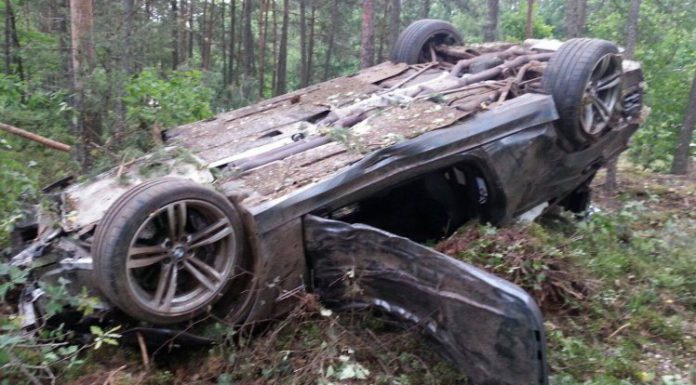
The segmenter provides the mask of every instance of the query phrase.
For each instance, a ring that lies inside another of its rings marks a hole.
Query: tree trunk
[[[4,48],[5,68],[5,72],[8,76],[12,73],[11,64],[11,43],[12,45],[11,36],[11,29],[10,14],[9,10],[11,6],[10,0],[5,0],[5,41]]]
[[[243,5],[243,12],[242,16],[243,20],[242,41],[244,50],[242,60],[244,73],[248,76],[254,76],[254,42],[252,28],[252,0],[244,0]]]
[[[287,87],[286,81],[287,77],[288,32],[289,22],[289,0],[283,0],[283,17],[282,26],[276,72],[277,73],[274,94],[278,95],[286,93]]]
[[[389,45],[390,49],[394,46],[398,38],[400,31],[401,9],[401,0],[391,0],[391,6],[389,12]]]
[[[98,123],[95,114],[88,111],[84,102],[83,78],[94,68],[94,46],[92,41],[93,17],[92,0],[70,0],[71,39],[72,43],[71,56],[73,75],[73,86],[75,91],[74,108],[79,114],[75,127],[76,136],[80,139],[76,154],[78,160],[85,170],[92,164],[88,149],[92,142],[97,141],[99,137],[98,130]]]
[[[189,8],[188,10],[189,14],[188,23],[188,51],[187,53],[189,62],[193,58],[194,44],[194,32],[193,28],[194,24],[194,12],[195,14],[194,2],[195,1],[191,0],[189,4]]]
[[[273,26],[272,35],[272,57],[274,61],[278,56],[278,18],[277,16],[278,12],[277,1],[273,0],[272,5],[273,18],[272,20]],[[275,91],[275,87],[277,80],[277,68],[275,65],[272,72],[271,91],[273,92]]]
[[[224,86],[228,84],[228,65],[227,44],[226,39],[227,41],[226,18],[226,3],[222,1],[221,6],[221,38],[222,58],[223,62],[222,68],[223,82]]]
[[[175,70],[177,69],[179,62],[179,43],[178,20],[178,7],[177,0],[173,0],[170,2],[171,12],[171,23],[172,27],[171,32],[172,60],[172,69]]]
[[[300,86],[305,88],[308,84],[307,51],[307,39],[306,16],[306,0],[300,0],[299,3],[300,8],[299,13],[300,44]]]
[[[385,46],[387,42],[388,36],[387,37],[388,32],[387,25],[389,17],[390,0],[383,0],[384,7],[380,18],[376,14],[374,15],[375,21],[375,28],[374,26],[375,33],[376,51],[375,56],[373,59],[373,64],[381,62],[384,60],[384,52]],[[377,5],[379,5],[379,1],[377,1]]]
[[[340,27],[338,26],[339,18],[339,4],[340,6],[339,0],[334,0],[332,5],[330,21],[331,21],[329,31],[326,54],[324,62],[324,67],[323,80],[328,80],[331,73],[330,69],[331,67],[331,61],[334,49],[335,49],[335,40],[336,30]]]
[[[374,0],[363,0],[362,19],[361,46],[360,61],[362,69],[373,65],[374,55]]]
[[[228,63],[228,84],[236,83],[237,79],[235,75],[236,74],[235,59],[235,48],[236,42],[235,38],[236,26],[236,0],[232,0],[230,4],[230,20],[229,35],[230,33],[228,56],[229,54]]]
[[[534,4],[534,0],[528,0],[527,3],[527,8],[526,29],[526,38],[529,39],[533,37],[533,20]]]
[[[258,64],[259,94],[260,98],[264,98],[265,78],[265,66],[266,40],[268,20],[268,2],[271,0],[261,0],[261,8],[259,16],[259,66]]]
[[[499,0],[487,0],[487,19],[483,29],[484,41],[491,42],[497,40],[498,19],[499,9]]]
[[[21,47],[16,27],[16,20],[13,8],[10,0],[6,0],[5,4],[6,8],[6,32],[9,25],[9,36],[8,45],[15,48],[11,54],[11,62],[13,61],[16,66],[16,73],[23,82],[25,79],[23,63],[20,53]],[[10,73],[14,72],[9,64]]]
[[[307,50],[307,82],[308,84],[312,81],[313,67],[313,62],[315,39],[316,9],[317,11],[316,1],[312,1],[309,25],[309,40]]]
[[[679,135],[677,148],[674,157],[671,172],[674,174],[686,174],[689,172],[690,154],[690,146],[693,140],[693,134],[696,123],[696,73],[695,71],[689,98],[682,127]]]
[[[566,0],[565,5],[566,29],[566,38],[574,38],[583,36],[585,32],[586,16],[587,0]]]
[[[209,20],[212,20],[214,10],[212,9],[214,3],[208,4],[208,0],[204,0],[203,5],[203,12],[199,21],[200,31],[200,35],[199,42],[201,58],[201,68],[207,71],[210,67],[210,55],[211,33],[210,28],[211,26]]]
[[[640,12],[641,0],[632,0],[628,18],[627,23],[626,31],[627,31],[626,45],[624,53],[624,57],[627,59],[633,59],[635,54],[635,50],[637,39],[639,16],[640,18]]]
[[[431,2],[430,0],[423,0],[421,3],[422,7],[421,5],[420,16],[419,14],[420,19],[425,19],[429,18],[429,17]]]
[[[134,25],[133,21],[134,15],[134,0],[124,0],[124,11],[123,15],[124,21],[124,38],[122,52],[122,66],[125,73],[129,75],[133,73],[132,56],[133,49],[132,51],[133,42],[132,38]]]
[[[626,32],[627,36],[626,41],[626,45],[624,53],[624,58],[629,59],[633,59],[634,56],[636,43],[641,0],[632,0],[626,27]],[[616,191],[618,183],[617,180],[617,163],[618,159],[610,159],[607,165],[607,170],[605,183],[603,187],[606,193],[612,194]]]
[[[178,22],[179,34],[178,41],[179,39],[179,46],[178,48],[179,54],[178,63],[184,63],[187,61],[188,49],[188,44],[187,21],[189,17],[189,6],[188,1],[184,0],[180,0],[179,5],[179,18]]]

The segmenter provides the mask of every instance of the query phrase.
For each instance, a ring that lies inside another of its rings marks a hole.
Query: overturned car
[[[406,322],[420,325],[475,384],[547,384],[547,375],[542,316],[532,297],[513,284],[421,245],[424,241],[441,239],[471,220],[503,225],[531,210],[538,212],[557,206],[580,213],[589,206],[590,184],[598,168],[622,152],[641,121],[643,82],[640,64],[623,60],[618,48],[610,42],[594,39],[465,45],[456,29],[445,21],[418,20],[399,36],[391,61],[203,121],[170,129],[162,134],[164,149],[86,181],[56,183],[44,191],[54,204],[40,210],[35,218],[17,226],[13,237],[21,247],[11,263],[30,270],[35,284],[25,287],[20,305],[26,325],[43,322],[42,295],[38,282],[66,282],[75,294],[86,288],[103,300],[98,313],[125,316],[149,326],[179,328],[212,314],[234,323],[246,325],[278,318],[290,310],[301,291],[314,291],[326,305],[338,309],[377,308]]]

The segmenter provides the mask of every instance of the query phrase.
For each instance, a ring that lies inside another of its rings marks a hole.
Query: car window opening
[[[350,223],[363,223],[420,242],[437,240],[450,235],[467,222],[484,217],[490,201],[488,185],[482,174],[473,167],[463,166],[455,166],[432,172],[413,180],[397,185],[361,200],[342,207],[330,213],[330,218]]]

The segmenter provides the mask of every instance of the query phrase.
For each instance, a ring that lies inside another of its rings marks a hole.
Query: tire
[[[557,125],[563,137],[568,141],[572,150],[579,150],[585,148],[595,141],[610,128],[620,108],[622,66],[617,47],[612,43],[598,39],[579,38],[570,40],[563,44],[550,60],[542,76],[542,87],[552,95],[560,118]]]
[[[450,23],[442,20],[424,19],[415,22],[408,26],[399,36],[392,50],[391,59],[394,62],[403,62],[411,64],[430,62],[429,55],[429,48],[431,44],[437,44],[458,45],[462,44],[462,37],[456,28]]]
[[[190,320],[213,310],[215,303],[231,303],[227,297],[236,295],[231,288],[237,281],[233,279],[244,260],[244,242],[242,222],[238,211],[223,195],[190,181],[176,178],[163,178],[141,184],[128,191],[109,208],[97,227],[92,248],[95,278],[104,296],[123,312],[137,319],[160,325],[170,325]]]

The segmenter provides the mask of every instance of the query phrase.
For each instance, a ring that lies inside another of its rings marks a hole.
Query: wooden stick
[[[402,86],[418,76],[427,70],[434,67],[438,65],[438,62],[431,62],[415,72],[415,73],[400,81],[396,84],[389,88],[387,91],[388,92],[392,91]]]
[[[37,142],[47,147],[57,150],[68,152],[72,152],[72,147],[68,145],[21,129],[4,123],[0,123],[0,129],[10,133],[24,138],[30,140]]]
[[[144,338],[141,332],[137,332],[136,334],[142,358],[143,364],[147,371],[148,368],[149,370],[149,358],[146,345],[144,339]]]

